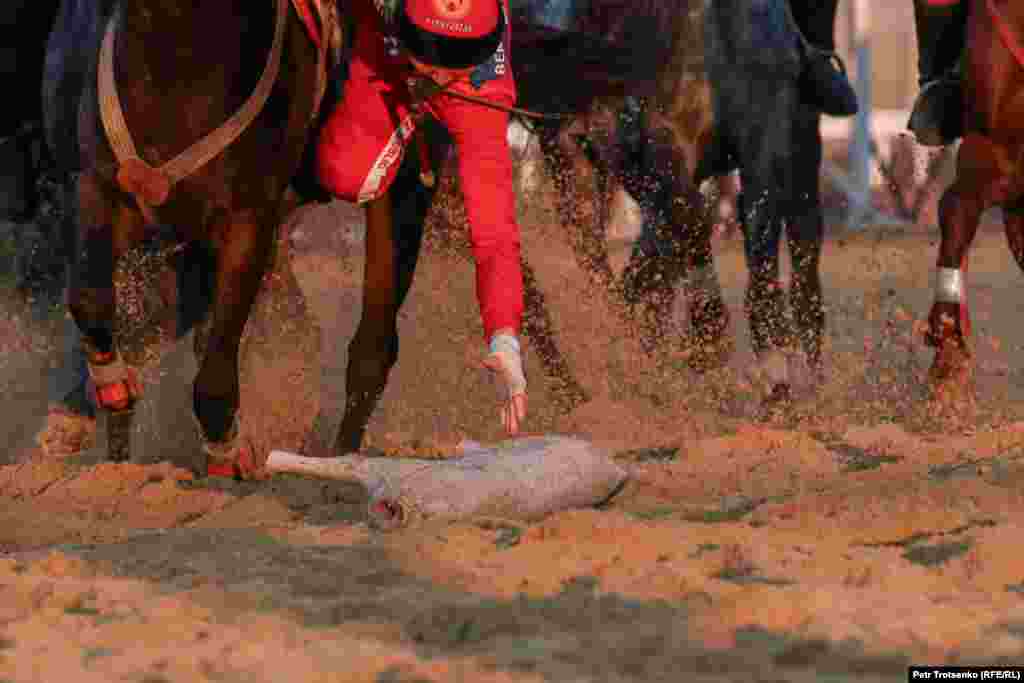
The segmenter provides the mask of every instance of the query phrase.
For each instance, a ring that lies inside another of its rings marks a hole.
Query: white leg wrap
[[[937,267],[935,290],[935,302],[960,304],[963,301],[964,283],[962,272],[960,269]]]

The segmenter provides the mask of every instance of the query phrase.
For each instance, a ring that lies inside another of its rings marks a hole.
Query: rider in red
[[[443,124],[453,139],[458,159],[458,175],[468,217],[472,250],[476,265],[477,295],[490,354],[484,364],[500,378],[505,390],[502,418],[507,431],[515,434],[526,410],[526,383],[518,338],[523,308],[523,289],[511,159],[507,141],[508,114],[504,111],[447,95],[446,90],[503,105],[513,105],[517,94],[509,62],[508,0],[351,0],[356,25],[353,55],[343,98],[322,129],[317,149],[317,171],[321,184],[335,196],[366,206],[367,231],[390,230],[390,211],[378,209],[389,200],[388,193],[420,118],[431,115]],[[422,95],[416,79],[430,78],[442,91]]]

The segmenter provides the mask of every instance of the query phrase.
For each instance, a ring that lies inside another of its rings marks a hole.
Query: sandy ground
[[[985,230],[973,251],[971,285],[977,360],[977,411],[954,424],[936,422],[922,398],[930,355],[914,332],[929,307],[935,232],[871,230],[829,237],[823,261],[828,309],[828,381],[818,395],[801,395],[793,414],[766,425],[751,419],[757,407],[741,301],[745,275],[738,240],[717,243],[718,268],[732,311],[736,350],[727,368],[695,376],[678,357],[647,359],[597,295],[588,289],[541,195],[523,208],[525,249],[552,307],[561,346],[593,400],[569,415],[558,414],[532,355],[529,431],[576,433],[610,449],[634,478],[606,509],[566,512],[532,525],[486,520],[379,533],[367,527],[363,491],[341,484],[282,477],[258,485],[195,480],[186,467],[195,454],[185,383],[195,370],[188,338],[147,369],[148,394],[138,416],[137,463],[116,465],[85,457],[47,460],[31,440],[45,413],[44,372],[54,355],[20,318],[0,317],[5,420],[1,427],[0,501],[0,681],[365,681],[374,683],[644,681],[905,681],[907,664],[1020,662],[1024,656],[1024,568],[1012,548],[1024,532],[1024,374],[1019,361],[1020,274],[997,230]],[[308,211],[297,230],[294,269],[320,326],[264,309],[264,333],[290,318],[290,330],[248,345],[243,415],[264,443],[295,448],[321,408],[320,437],[338,424],[346,346],[358,319],[361,256],[358,215],[340,204]],[[425,253],[401,321],[402,352],[367,439],[372,446],[411,446],[466,437],[488,442],[499,438],[494,390],[477,365],[482,350],[469,261],[432,247]]]

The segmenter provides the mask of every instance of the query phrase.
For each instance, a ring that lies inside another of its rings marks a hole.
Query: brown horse
[[[934,302],[929,315],[928,343],[937,349],[930,373],[934,398],[942,401],[962,399],[971,379],[970,321],[964,281],[968,268],[968,253],[985,209],[1000,205],[1005,211],[1005,231],[1011,252],[1020,266],[1024,267],[1024,88],[1024,5],[1004,0],[980,0],[970,5],[965,58],[965,86],[964,137],[958,153],[956,179],[940,200],[939,219],[941,231]]]
[[[134,407],[142,392],[133,370],[124,362],[116,344],[114,268],[120,258],[143,239],[153,224],[172,225],[177,242],[209,246],[214,256],[212,305],[195,344],[200,368],[193,387],[193,410],[210,464],[230,473],[252,465],[253,452],[238,424],[240,339],[268,265],[272,260],[278,226],[287,207],[284,194],[299,163],[316,104],[319,50],[285,0],[256,4],[233,0],[185,4],[168,0],[125,0],[115,9],[113,22],[104,27],[112,77],[103,88],[104,56],[90,55],[94,69],[86,75],[78,120],[78,142],[82,172],[77,184],[78,222],[67,297],[69,308],[80,331],[99,406],[107,414],[108,454],[112,459],[126,459]],[[173,184],[164,173],[151,170],[200,141],[246,106],[255,88],[270,88],[254,119],[234,139]],[[84,15],[101,16],[107,3],[78,2]],[[70,59],[61,68],[81,72],[82,64]],[[272,63],[277,60],[280,74],[273,79]],[[74,37],[74,26],[62,28]],[[269,80],[260,79],[266,66]]]
[[[68,293],[69,307],[80,331],[100,407],[108,415],[109,456],[125,459],[133,407],[142,393],[131,369],[123,362],[115,341],[114,264],[145,235],[148,223],[174,225],[177,241],[215,255],[211,312],[196,331],[196,351],[201,365],[193,387],[193,407],[206,453],[221,470],[239,474],[257,460],[236,418],[239,404],[238,358],[240,339],[271,256],[277,227],[289,206],[284,193],[299,166],[315,103],[318,55],[297,17],[290,12],[275,21],[269,3],[264,13],[237,0],[181,5],[170,0],[124,0],[110,51],[113,55],[113,78],[123,109],[123,125],[110,115],[111,96],[98,97],[95,72],[86,76],[78,143],[82,151],[82,176],[78,185],[80,219]],[[392,306],[363,306],[364,315],[349,348],[345,413],[333,445],[339,451],[357,449],[399,351],[395,317],[410,288],[422,241],[424,220],[435,191],[421,182],[419,150],[412,146],[390,191],[393,235],[368,235],[364,299],[391,302]],[[558,61],[570,74],[585,62],[584,98],[625,89],[630,83],[642,83],[659,56],[653,52],[610,48],[606,43],[582,40],[563,43],[543,41],[541,60]],[[281,68],[264,106],[236,140],[175,184],[153,167],[170,159],[233,115],[260,86],[260,67],[267,62],[272,43],[281,45]],[[63,13],[70,18],[104,16],[111,0],[64,0],[91,8]],[[450,141],[436,126],[427,126],[428,158],[441,159]],[[77,106],[66,97],[54,97],[55,121]],[[81,70],[82,60],[59,60],[65,69]],[[539,329],[526,329],[542,338],[551,323],[543,319]],[[66,43],[77,48],[75,26],[70,26]],[[125,144],[126,131],[133,139],[140,161]],[[581,390],[569,386],[576,401]],[[94,49],[85,58],[96,61]]]

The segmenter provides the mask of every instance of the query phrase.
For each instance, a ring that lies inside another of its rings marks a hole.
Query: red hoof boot
[[[249,443],[242,443],[233,448],[233,457],[224,458],[220,455],[214,456],[207,451],[207,477],[229,478],[238,481],[264,480],[268,477],[261,461],[256,457],[254,448]]]
[[[102,385],[92,385],[92,397],[96,405],[105,410],[118,412],[130,409],[136,400],[128,380],[123,380]]]
[[[116,412],[129,410],[141,395],[141,387],[136,370],[124,363],[119,354],[115,351],[105,354],[95,354],[88,361],[90,377],[92,381],[91,396],[97,406],[104,410]]]
[[[225,441],[216,442],[208,440],[200,424],[196,423],[203,446],[203,451],[207,457],[206,473],[208,477],[230,478],[237,481],[265,479],[269,476],[264,468],[265,458],[259,458],[252,443],[243,435],[239,420],[236,415],[235,421]]]

